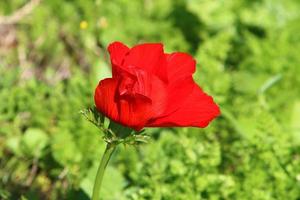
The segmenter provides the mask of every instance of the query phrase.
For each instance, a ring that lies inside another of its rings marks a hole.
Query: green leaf
[[[75,163],[79,163],[82,158],[82,155],[77,146],[73,137],[70,132],[66,131],[56,132],[52,137],[51,143],[51,147],[53,156],[57,162],[64,166],[71,166]]]
[[[35,128],[31,128],[27,129],[23,136],[21,140],[21,146],[24,153],[33,157],[35,157],[39,158],[42,154],[43,153],[42,150],[46,147],[49,142],[49,138],[48,136],[43,130]]]
[[[6,140],[6,147],[12,152],[16,155],[20,156],[21,154],[22,156],[22,151],[20,147],[20,143],[21,139],[20,136],[12,136]]]

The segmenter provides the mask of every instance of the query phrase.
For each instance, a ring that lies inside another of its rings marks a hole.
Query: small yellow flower
[[[80,28],[82,29],[86,29],[88,26],[88,22],[84,20],[80,22]]]

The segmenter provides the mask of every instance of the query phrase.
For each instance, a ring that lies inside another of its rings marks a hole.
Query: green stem
[[[109,161],[111,157],[111,156],[116,148],[116,145],[107,144],[106,148],[101,160],[97,173],[94,185],[93,191],[92,200],[99,200],[99,194],[103,177],[104,173],[104,172]]]

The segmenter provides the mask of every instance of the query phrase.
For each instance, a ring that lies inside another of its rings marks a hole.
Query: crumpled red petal
[[[128,94],[132,93],[135,94],[139,94],[148,98],[152,100],[151,105],[151,118],[161,116],[164,112],[167,106],[167,84],[160,79],[156,76],[143,70],[139,68],[131,68],[130,71],[130,76],[125,74],[121,79],[120,83],[118,87],[118,94],[122,95],[123,94]]]
[[[156,75],[162,80],[166,82],[168,81],[166,66],[166,60],[163,49],[163,45],[159,43],[145,43],[147,44],[143,44],[137,45],[130,49],[129,53],[125,56],[124,62],[122,66],[124,68],[129,68],[136,67],[153,74]]]
[[[112,71],[113,77],[114,77],[118,76],[120,68],[121,67],[124,60],[125,56],[129,51],[130,50],[127,46],[120,42],[117,41],[112,43],[107,48],[110,55],[111,62],[112,66]]]
[[[160,113],[164,108],[166,103],[165,98],[166,93],[162,81],[157,78],[151,79],[151,87],[155,88],[159,88],[161,92],[155,93],[155,95],[150,98],[141,94],[136,93],[132,94],[130,93],[122,95],[117,91],[121,81],[120,79],[109,78],[101,81],[96,88],[94,97],[96,108],[102,113],[106,116],[115,121],[123,125],[128,126],[136,130],[142,129],[149,120],[158,113]],[[149,84],[150,82],[146,83]]]
[[[110,57],[112,64],[117,65],[121,65],[123,61],[125,56],[129,51],[130,50],[127,46],[120,42],[117,41],[112,43],[107,47],[109,54],[110,52]]]

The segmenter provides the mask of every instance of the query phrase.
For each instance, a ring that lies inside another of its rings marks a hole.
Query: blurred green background
[[[164,42],[166,52],[182,51],[191,53],[198,61],[195,79],[220,105],[223,114],[206,129],[182,128],[147,129],[152,138],[150,143],[137,148],[120,146],[115,153],[107,170],[102,191],[103,200],[273,200],[300,200],[300,0],[94,0],[0,0],[0,67],[0,200],[27,200],[89,200],[98,163],[105,146],[98,129],[85,120],[78,112],[82,109],[93,106],[93,92],[99,80],[109,75],[110,69],[106,47],[110,42],[118,40],[130,45],[143,42]]]

